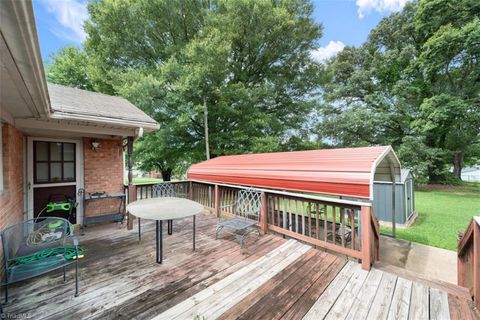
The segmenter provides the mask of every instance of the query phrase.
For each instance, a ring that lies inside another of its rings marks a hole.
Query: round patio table
[[[161,197],[157,198],[153,198],[138,200],[127,205],[127,211],[131,214],[138,218],[154,220],[156,221],[156,262],[161,264],[163,259],[163,221],[168,220],[180,219],[192,216],[193,218],[193,249],[195,252],[195,225],[196,215],[201,213],[204,209],[202,205],[189,199],[173,197]]]

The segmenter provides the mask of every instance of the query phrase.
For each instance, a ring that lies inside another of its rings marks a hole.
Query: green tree
[[[445,181],[445,174],[452,165],[455,175],[460,179],[463,162],[475,157],[475,144],[479,143],[480,125],[478,121],[480,80],[480,38],[479,1],[434,0],[430,1],[415,1],[406,5],[402,12],[395,13],[384,19],[371,32],[366,42],[360,48],[347,48],[329,63],[327,67],[329,78],[325,85],[324,103],[321,110],[323,120],[319,126],[321,137],[330,139],[335,143],[341,145],[391,144],[398,149],[402,161],[431,182]]]
[[[428,142],[432,145],[447,151],[447,155],[453,163],[453,174],[461,180],[461,171],[466,153],[468,157],[474,144],[480,143],[480,2],[471,0],[455,1],[435,1],[421,1],[415,16],[415,24],[417,32],[424,40],[418,60],[413,65],[423,71],[426,76],[426,80],[431,84],[431,96],[425,99],[421,104],[419,118],[416,123],[419,127],[419,132],[425,135]]]
[[[205,159],[207,151],[213,156],[235,153],[284,149],[299,136],[305,137],[305,123],[316,104],[320,65],[311,60],[310,51],[316,47],[321,34],[321,26],[312,20],[313,6],[306,0],[264,1],[247,0],[235,1],[121,1],[98,1],[89,5],[91,20],[86,25],[88,36],[86,50],[101,66],[110,80],[113,91],[128,98],[155,118],[165,131],[151,139],[162,139],[152,157],[164,157],[197,161]],[[171,165],[175,161],[162,161]]]
[[[51,63],[47,64],[46,69],[47,80],[52,83],[64,85],[86,90],[94,91],[94,86],[89,75],[88,59],[86,54],[84,51],[73,46],[66,46],[60,50],[51,57]]]

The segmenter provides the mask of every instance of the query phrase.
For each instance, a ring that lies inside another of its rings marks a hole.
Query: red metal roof
[[[202,181],[277,189],[319,193],[371,199],[373,181],[377,168],[384,158],[392,162],[395,168],[400,170],[400,165],[396,156],[390,146],[312,150],[306,151],[284,152],[223,156],[192,165],[188,171],[188,179]],[[383,165],[386,169],[389,173],[391,168]]]

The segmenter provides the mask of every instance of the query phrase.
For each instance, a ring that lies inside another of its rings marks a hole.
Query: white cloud
[[[345,45],[343,42],[339,41],[330,41],[325,47],[321,47],[313,51],[312,50],[311,56],[312,54],[313,59],[321,62],[326,60],[336,55],[336,54],[344,49]]]
[[[356,0],[356,4],[358,8],[358,14],[359,18],[363,18],[366,15],[373,11],[382,12],[397,12],[401,11],[407,2],[412,0]]]
[[[41,0],[41,2],[44,6],[46,10],[54,15],[56,21],[52,24],[51,31],[56,35],[65,39],[79,43],[81,43],[86,39],[86,34],[83,28],[83,23],[88,17],[87,4],[80,0]]]

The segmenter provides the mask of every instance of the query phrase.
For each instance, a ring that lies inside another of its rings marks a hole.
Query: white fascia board
[[[65,132],[76,133],[80,135],[84,134],[86,136],[95,135],[122,136],[122,137],[131,136],[135,136],[135,128],[133,127],[125,128],[111,127],[103,125],[93,125],[71,122],[55,120],[42,120],[31,118],[29,119],[15,119],[15,126],[21,129],[33,129],[49,131]]]
[[[1,28],[1,32],[16,67],[21,76],[30,96],[31,102],[40,116],[48,115],[51,111],[46,79],[38,39],[32,3],[31,1],[0,1],[0,9],[1,15],[0,20]]]
[[[103,117],[90,115],[81,115],[61,112],[56,111],[47,117],[54,120],[59,120],[78,121],[113,126],[118,126],[130,128],[142,128],[146,131],[152,131],[156,130],[160,127],[158,123],[129,120]]]

